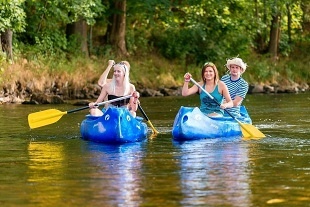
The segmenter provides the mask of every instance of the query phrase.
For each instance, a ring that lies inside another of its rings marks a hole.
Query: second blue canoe
[[[211,118],[203,114],[198,107],[186,107],[182,106],[179,110],[175,118],[172,130],[173,139],[178,141],[193,140],[208,138],[221,138],[242,137],[242,133],[240,125],[237,121],[230,117],[215,117]],[[243,123],[252,123],[251,119],[245,107],[243,105],[241,108],[241,116],[237,119]]]

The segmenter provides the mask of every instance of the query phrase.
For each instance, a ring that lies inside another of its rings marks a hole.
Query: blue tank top
[[[206,115],[214,112],[220,114],[224,115],[224,112],[217,103],[208,96],[205,92],[201,91],[200,94],[200,103],[201,101],[200,110]],[[209,93],[217,102],[221,104],[223,101],[223,96],[219,93],[218,89],[218,85],[216,85],[216,86],[212,92],[210,93]],[[203,88],[205,88],[205,84],[204,83]]]

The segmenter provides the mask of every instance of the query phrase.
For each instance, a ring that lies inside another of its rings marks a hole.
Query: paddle
[[[146,114],[142,108],[140,104],[138,104],[138,107],[141,112],[149,125],[152,129],[153,130],[153,134],[158,134],[159,132],[155,129],[153,125]]]
[[[90,108],[88,107],[90,106],[86,106],[84,107],[75,109],[63,112],[56,109],[50,109],[38,112],[32,113],[28,115],[28,123],[31,129],[40,127],[44,126],[57,122],[64,114],[68,114],[86,109]],[[96,104],[96,106],[100,106],[105,104],[114,102],[130,98],[133,95],[129,95],[127,96],[126,96],[114,99],[99,103]]]
[[[262,138],[266,137],[263,133],[259,131],[256,127],[250,124],[243,123],[241,122],[228,111],[225,109],[224,109],[232,118],[238,122],[241,127],[242,133],[244,138]],[[194,80],[191,77],[190,79],[191,81],[204,92],[214,101],[220,106],[221,104],[213,97],[202,87]]]

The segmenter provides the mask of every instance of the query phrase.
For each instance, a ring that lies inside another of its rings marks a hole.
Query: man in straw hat
[[[240,116],[240,106],[248,91],[249,84],[240,76],[245,72],[247,65],[241,58],[235,57],[237,58],[228,59],[226,65],[225,65],[228,70],[229,74],[224,75],[221,79],[227,86],[232,100],[233,100],[233,107],[227,109],[229,112],[235,116]]]

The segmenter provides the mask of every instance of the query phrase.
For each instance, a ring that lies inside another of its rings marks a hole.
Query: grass
[[[84,58],[78,57],[69,59],[62,57],[56,58],[51,57],[49,58],[37,58],[33,60],[27,60],[23,58],[17,58],[14,64],[7,63],[4,59],[0,60],[1,85],[9,89],[13,93],[18,82],[25,88],[28,87],[37,92],[45,92],[57,84],[66,87],[71,86],[77,89],[81,88],[90,84],[96,84],[99,77],[106,67],[109,58],[101,57]],[[130,76],[132,83],[147,88],[152,88],[157,89],[161,87],[171,87],[182,86],[184,73],[188,71],[192,73],[194,79],[200,80],[200,66],[192,65],[185,67],[183,61],[179,60],[172,61],[153,54],[148,54],[150,55],[137,57],[133,56],[123,59],[115,59],[116,62],[123,60],[129,61],[131,65],[131,72]],[[274,62],[267,57],[253,55],[250,57],[242,58],[247,62],[249,66],[243,76],[249,83],[286,84],[295,82],[299,84],[309,84],[310,76],[310,58],[308,57],[301,59],[284,58]],[[223,65],[225,64],[225,57],[218,68],[220,76],[224,75],[226,70]]]

